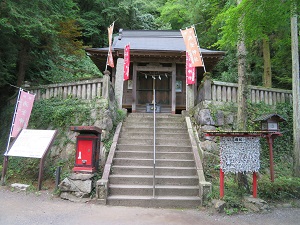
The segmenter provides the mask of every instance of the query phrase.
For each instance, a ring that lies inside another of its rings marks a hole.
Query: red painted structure
[[[73,169],[74,172],[82,172],[93,173],[97,171],[98,170],[99,162],[100,145],[101,137],[102,130],[97,127],[93,126],[72,126],[71,125],[70,130],[81,133],[76,137],[76,146],[75,165]]]

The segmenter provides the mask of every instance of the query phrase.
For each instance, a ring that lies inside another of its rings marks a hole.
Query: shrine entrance
[[[171,112],[171,104],[172,100],[171,96],[172,86],[171,78],[172,74],[169,72],[143,72],[139,71],[137,74],[137,111],[142,111],[146,109],[146,105],[154,103],[154,95],[153,90],[155,89],[156,94],[155,99],[156,104],[160,105],[161,109],[161,112]]]
[[[176,86],[176,63],[133,63],[133,75],[132,80],[133,84],[132,93],[132,112],[146,112],[147,105],[154,103],[154,94],[153,90],[155,89],[155,93],[156,103],[161,108],[160,112],[167,113],[175,113],[176,103],[176,94],[175,90]]]

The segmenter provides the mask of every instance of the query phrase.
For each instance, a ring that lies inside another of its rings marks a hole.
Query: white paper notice
[[[56,130],[39,130],[25,129],[21,131],[21,132],[7,154],[7,156],[16,156],[23,157],[38,158],[42,158],[42,157],[47,150],[52,141],[55,136],[56,132]]]

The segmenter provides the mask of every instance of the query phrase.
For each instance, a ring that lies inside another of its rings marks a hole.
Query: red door
[[[76,165],[90,166],[92,165],[93,149],[93,139],[87,140],[82,139],[78,139],[77,147],[76,160],[75,159]]]

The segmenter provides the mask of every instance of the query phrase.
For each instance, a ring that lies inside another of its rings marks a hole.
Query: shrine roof
[[[130,43],[131,50],[143,50],[148,51],[146,50],[155,51],[170,51],[185,52],[186,48],[180,30],[120,30],[119,35],[114,38],[113,47],[115,49],[124,49],[124,46]],[[200,48],[202,53],[207,52],[220,54],[220,51],[214,51]]]
[[[146,51],[171,52],[185,52],[186,48],[181,34],[180,30],[124,30],[120,29],[119,33],[116,37],[115,35],[112,46],[114,52],[115,51],[124,50],[124,47],[128,44],[130,44],[130,51],[143,51],[148,52]],[[211,55],[215,55],[221,57],[226,53],[222,51],[211,50],[200,48],[201,52],[204,55],[208,54]],[[87,52],[94,51],[99,51],[99,52],[103,51],[107,52],[109,48],[90,48],[86,49]]]

